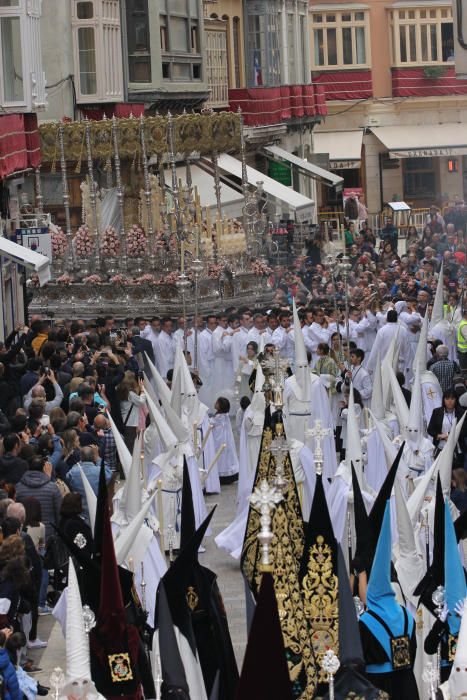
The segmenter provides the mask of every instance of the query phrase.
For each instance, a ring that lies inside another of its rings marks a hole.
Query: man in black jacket
[[[7,483],[15,484],[19,482],[24,474],[28,469],[28,465],[26,461],[22,459],[18,456],[21,448],[21,442],[17,434],[12,433],[5,436],[3,444],[4,446],[4,455],[0,459],[0,480],[4,481]]]

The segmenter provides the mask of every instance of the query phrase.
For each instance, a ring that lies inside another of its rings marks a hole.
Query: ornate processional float
[[[32,300],[29,307],[31,313],[40,312],[49,317],[71,317],[90,318],[109,313],[120,317],[151,314],[202,313],[244,303],[261,306],[271,301],[272,292],[268,284],[268,254],[272,245],[264,195],[260,182],[254,188],[248,183],[241,113],[209,113],[134,117],[63,123],[47,123],[40,126],[42,163],[50,166],[51,174],[60,171],[65,229],[51,225],[53,279],[41,289],[31,278]],[[238,217],[225,214],[218,155],[224,152],[241,152],[242,177]],[[72,225],[68,176],[71,167],[84,176],[81,184],[82,224],[74,230]],[[204,206],[197,186],[193,184],[192,170],[195,163],[214,191],[214,206]],[[36,209],[43,201],[39,178],[36,182]]]

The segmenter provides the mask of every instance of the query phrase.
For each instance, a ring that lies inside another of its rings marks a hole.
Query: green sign
[[[286,186],[292,186],[292,175],[290,166],[288,166],[280,162],[274,161],[269,161],[268,174],[271,178]]]

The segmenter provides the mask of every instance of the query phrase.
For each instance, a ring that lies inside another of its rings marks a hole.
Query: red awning
[[[0,178],[4,178],[20,171],[36,167],[41,163],[40,144],[36,114],[9,114],[0,116]]]
[[[118,118],[127,118],[131,116],[136,117],[144,116],[145,108],[144,104],[140,103],[119,103],[117,104],[107,105],[100,107],[82,108],[82,112],[85,118],[96,121],[102,120],[104,116],[108,119],[110,119],[114,116]]]

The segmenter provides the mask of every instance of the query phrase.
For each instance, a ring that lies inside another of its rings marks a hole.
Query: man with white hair
[[[26,410],[28,409],[31,402],[34,398],[42,398],[45,402],[45,414],[49,415],[53,408],[59,407],[63,399],[63,393],[61,388],[56,379],[54,372],[48,368],[45,373],[40,377],[38,383],[30,389],[24,398],[23,405]],[[46,393],[43,385],[46,378],[52,383],[55,393],[55,398],[47,402],[46,397]]]
[[[431,370],[438,380],[443,392],[453,387],[453,378],[456,373],[460,374],[460,369],[458,365],[455,361],[449,359],[449,349],[446,345],[442,344],[436,348],[436,361],[431,366]]]

